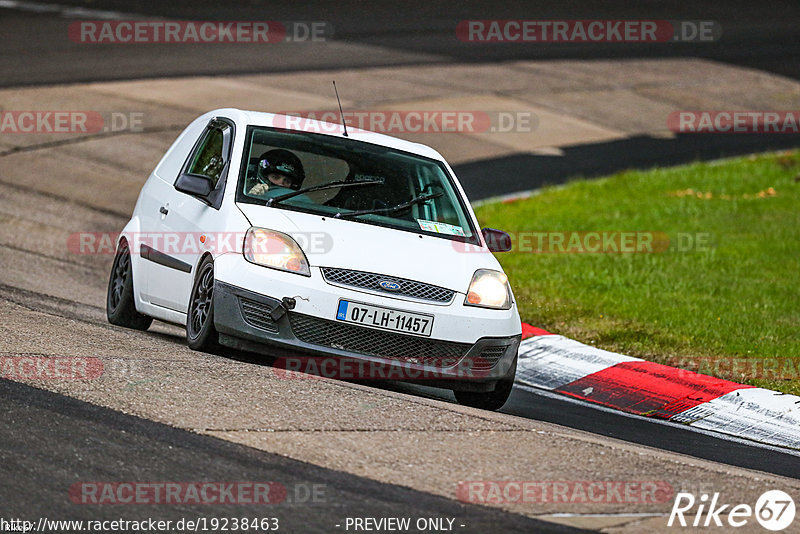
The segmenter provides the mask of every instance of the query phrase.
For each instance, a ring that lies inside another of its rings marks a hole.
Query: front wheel
[[[106,308],[108,321],[115,325],[138,330],[147,330],[152,322],[152,318],[137,312],[134,302],[133,281],[130,250],[127,241],[123,240],[119,245],[112,267],[108,286]]]
[[[213,310],[214,266],[212,257],[206,257],[200,264],[193,286],[188,309],[187,322],[187,344],[191,349],[201,351],[211,351],[219,346],[219,336],[214,326]]]
[[[510,369],[506,375],[498,381],[494,390],[490,392],[474,392],[453,390],[455,398],[460,404],[476,408],[494,411],[500,409],[506,402],[511,392],[515,379],[517,363],[516,355]]]

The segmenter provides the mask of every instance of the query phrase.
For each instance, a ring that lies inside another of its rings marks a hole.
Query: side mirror
[[[201,197],[202,199],[207,200],[213,188],[210,179],[207,177],[189,174],[182,174],[175,183],[175,188],[179,191],[195,196]]]
[[[481,232],[490,251],[495,252],[506,252],[512,250],[512,241],[510,235],[505,232],[499,230],[488,228],[483,228]]]

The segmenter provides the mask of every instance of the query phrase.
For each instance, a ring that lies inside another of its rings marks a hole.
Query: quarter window
[[[222,130],[213,127],[208,129],[195,156],[188,170],[188,174],[203,176],[208,177],[211,181],[215,188],[221,176],[225,166],[224,147],[224,135]]]

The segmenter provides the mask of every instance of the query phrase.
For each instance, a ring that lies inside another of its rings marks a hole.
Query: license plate
[[[434,317],[430,315],[408,312],[356,302],[340,300],[336,316],[337,320],[380,329],[424,336],[431,336]]]

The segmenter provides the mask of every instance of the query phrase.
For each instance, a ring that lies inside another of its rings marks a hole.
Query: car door
[[[194,268],[206,247],[199,238],[206,232],[212,232],[224,226],[219,220],[221,204],[230,163],[234,132],[233,123],[225,119],[212,119],[197,140],[179,175],[172,184],[162,180],[154,186],[153,194],[161,200],[158,212],[157,233],[151,241],[151,248],[142,253],[150,262],[150,273],[148,291],[150,303],[183,313],[187,312],[189,297],[194,277]],[[194,195],[176,190],[175,183],[180,176],[185,174],[204,177],[210,180],[212,186],[210,194],[206,196]]]

